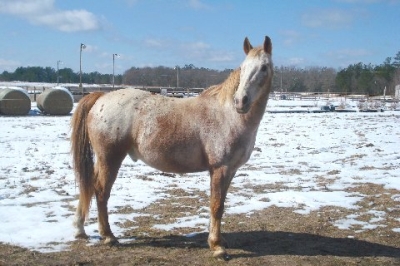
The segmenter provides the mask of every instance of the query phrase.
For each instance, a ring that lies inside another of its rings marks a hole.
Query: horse
[[[71,150],[73,161],[73,167],[79,186],[79,200],[74,221],[75,238],[87,238],[84,228],[84,222],[89,210],[92,197],[96,198],[98,214],[99,232],[105,243],[113,244],[118,242],[109,225],[107,204],[112,187],[124,158],[129,155],[133,161],[141,160],[146,164],[163,172],[186,173],[208,171],[210,175],[210,218],[208,243],[214,257],[228,258],[224,240],[221,234],[221,221],[224,210],[224,204],[228,188],[238,168],[248,161],[253,150],[259,125],[264,115],[271,87],[273,72],[271,39],[266,35],[263,45],[254,48],[246,37],[242,46],[246,56],[240,67],[232,71],[226,80],[218,85],[211,86],[196,97],[177,99],[130,88],[121,89],[107,93],[103,92],[94,92],[81,99],[71,119]]]

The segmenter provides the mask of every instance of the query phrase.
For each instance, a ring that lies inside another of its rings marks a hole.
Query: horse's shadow
[[[378,256],[396,258],[400,258],[400,248],[386,245],[369,242],[352,238],[336,238],[304,233],[255,231],[242,231],[222,234],[228,243],[227,248],[233,250],[242,250],[246,252],[234,252],[231,258],[240,257],[259,257],[272,255],[326,256],[353,257],[374,257]],[[207,242],[208,233],[203,233],[190,237],[173,235],[157,238],[136,238],[140,241],[134,241],[130,243],[120,244],[126,247],[149,246],[169,248],[181,248],[185,249],[192,248],[201,248],[208,249]]]

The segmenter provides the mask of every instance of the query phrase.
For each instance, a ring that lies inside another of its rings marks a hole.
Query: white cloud
[[[302,23],[306,26],[314,28],[339,28],[344,27],[350,25],[353,21],[353,16],[350,12],[346,10],[336,9],[316,9],[303,14],[301,20],[302,18]]]
[[[301,34],[297,31],[292,30],[288,30],[286,31],[282,31],[281,34],[282,35],[284,39],[283,40],[283,44],[286,46],[291,46],[297,43],[301,40]]]
[[[11,1],[7,0],[0,0],[0,12],[20,16],[31,16],[35,14],[42,14],[50,11],[54,9],[54,0],[15,0]]]
[[[32,24],[37,25],[44,25],[61,31],[68,32],[85,31],[96,30],[100,28],[100,24],[99,21],[95,15],[85,10],[59,10],[54,5],[54,0],[0,0],[0,13],[10,14],[26,20]]]
[[[34,17],[31,20],[32,23],[40,25],[45,25],[53,27],[61,31],[68,32],[85,31],[98,29],[99,27],[98,21],[95,16],[91,13],[87,11],[83,10],[71,10],[69,11],[63,11],[55,12],[48,14],[40,16]]]
[[[181,44],[181,54],[185,57],[192,60],[198,60],[212,62],[231,62],[235,60],[234,56],[230,52],[223,50],[218,50],[211,47],[211,45],[204,42],[199,41],[197,42],[185,43]]]
[[[195,65],[204,65],[208,62],[219,63],[217,64],[224,63],[234,62],[236,59],[232,52],[224,50],[220,50],[213,47],[209,43],[202,41],[183,41],[175,39],[165,38],[154,38],[150,37],[143,40],[142,43],[144,49],[150,49],[154,52],[161,53],[163,56],[163,60],[161,64],[165,64],[169,60],[166,58],[179,58],[177,63],[176,59],[170,59],[176,64],[180,62],[185,63],[191,63]],[[149,66],[153,63],[146,63],[145,66]],[[154,63],[156,65],[160,63]]]

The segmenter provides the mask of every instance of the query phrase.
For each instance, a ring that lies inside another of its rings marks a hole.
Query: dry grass
[[[157,229],[152,225],[173,223],[188,216],[204,213],[208,203],[207,195],[202,191],[188,192],[178,188],[170,188],[168,192],[170,196],[158,201],[143,209],[135,209],[130,206],[122,206],[115,212],[124,213],[140,213],[139,217],[132,218],[119,225],[129,229],[125,230],[124,243],[113,246],[100,244],[89,246],[82,240],[71,243],[70,251],[47,253],[40,253],[9,245],[0,245],[0,265],[225,265],[229,264],[234,265],[400,265],[400,236],[391,229],[400,227],[400,208],[396,199],[399,194],[398,190],[386,190],[382,186],[370,184],[360,184],[347,191],[366,195],[354,210],[335,207],[324,207],[307,215],[296,214],[292,208],[279,208],[274,206],[252,214],[228,215],[224,217],[223,233],[232,259],[228,262],[212,259],[206,243],[208,233],[200,233],[191,238],[184,235],[197,230],[195,227],[187,228],[183,227],[167,231]],[[358,221],[378,225],[372,229],[366,229],[356,223],[347,229],[339,229],[332,223],[354,214]],[[254,193],[263,193],[267,190],[285,189],[283,184],[276,184],[275,187],[245,185],[247,191]],[[376,220],[376,214],[383,210],[390,214]],[[239,192],[234,188],[229,192],[233,194]],[[322,183],[330,181],[320,177]],[[95,218],[89,222],[96,222]]]

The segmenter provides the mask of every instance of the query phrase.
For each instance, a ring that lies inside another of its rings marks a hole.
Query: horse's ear
[[[251,49],[253,49],[253,48],[249,41],[247,37],[246,37],[244,41],[244,51],[246,55],[248,54]]]
[[[266,53],[271,54],[272,54],[272,44],[271,39],[267,36],[265,36],[265,38],[263,48]]]

